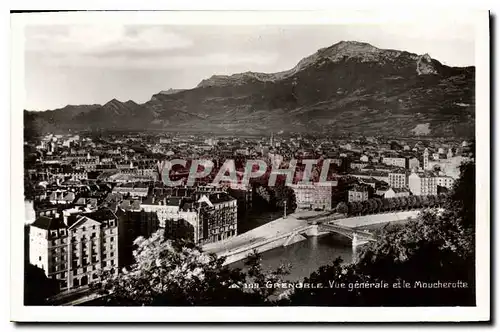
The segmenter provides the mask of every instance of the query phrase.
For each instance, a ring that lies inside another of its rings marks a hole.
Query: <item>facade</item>
[[[406,172],[390,172],[388,178],[388,182],[391,188],[406,188],[408,185],[408,176]]]
[[[404,168],[406,167],[406,158],[402,157],[384,157],[381,162],[387,165],[399,167]]]
[[[368,188],[364,186],[356,186],[349,190],[348,193],[348,202],[356,202],[368,200],[369,198]]]
[[[209,191],[211,192],[197,192],[185,197],[165,197],[161,199],[153,199],[149,202],[141,204],[141,209],[147,212],[154,212],[157,216],[160,228],[169,229],[172,222],[177,223],[181,220],[189,224],[193,231],[193,242],[202,244],[222,240],[237,235],[237,200],[224,192]]]
[[[414,156],[414,158],[410,158],[408,161],[408,169],[412,170],[413,169],[419,169],[420,167],[420,162],[417,157],[416,159]]]
[[[75,199],[76,197],[74,192],[72,192],[64,190],[56,190],[51,193],[49,197],[49,200],[51,204],[61,204],[66,205],[72,203]]]
[[[363,169],[369,165],[367,162],[352,162],[351,161],[350,166],[352,169],[357,169],[359,170]]]
[[[437,178],[436,176],[437,185],[448,189],[452,189],[455,181],[452,177],[448,176],[438,176]]]
[[[42,269],[48,278],[60,281],[61,290],[74,289],[85,286],[94,281],[99,280],[99,273],[103,270],[109,270],[113,273],[118,273],[118,228],[116,215],[110,209],[105,209],[94,212],[66,217],[56,216],[51,217],[41,216],[30,226],[30,232],[29,259],[30,263]]]
[[[215,193],[200,193],[196,195],[197,199],[196,203],[200,206],[200,216],[202,224],[202,231],[199,237],[199,243],[208,243],[223,240],[237,235],[237,200],[226,193],[222,192],[217,192]]]
[[[118,241],[119,255],[118,264],[119,268],[133,264],[133,259],[134,241],[141,236],[147,238],[159,229],[159,222],[156,213],[141,211],[129,210],[125,210],[121,208],[118,208],[116,214],[118,218],[118,224],[121,231],[119,232]]]
[[[333,186],[327,185],[321,185],[321,183],[314,183],[312,184],[295,184],[291,186],[295,194],[297,209],[301,210],[310,209],[315,209],[328,210],[332,209],[332,194]]]
[[[410,195],[410,191],[408,189],[402,188],[389,188],[384,194],[384,198],[404,197]]]
[[[427,172],[425,173],[417,173],[413,172],[409,177],[409,189],[413,195],[423,195],[421,196],[430,195],[437,195],[437,177],[432,174]]]
[[[376,171],[358,171],[356,172],[352,172],[348,175],[355,177],[359,179],[372,179],[372,178],[383,182],[388,183],[388,172]]]
[[[425,170],[429,170],[429,152],[427,148],[425,148],[423,155],[423,169]]]
[[[147,184],[135,183],[131,183],[129,184],[125,184],[114,187],[112,192],[118,194],[129,195],[133,197],[145,197],[148,195],[149,187]]]

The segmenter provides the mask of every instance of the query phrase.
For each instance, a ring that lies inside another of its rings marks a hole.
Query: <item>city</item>
[[[66,135],[47,135],[37,142],[25,142],[25,183],[27,219],[27,262],[43,271],[47,278],[58,283],[54,301],[61,300],[60,294],[79,294],[100,278],[102,270],[114,273],[133,264],[134,241],[138,236],[148,237],[160,229],[170,239],[184,238],[214,251],[227,251],[229,240],[272,221],[272,217],[283,218],[289,225],[294,215],[320,215],[326,213],[348,216],[372,215],[386,212],[414,210],[439,204],[440,198],[452,189],[460,174],[460,164],[472,159],[472,142],[465,139],[448,139],[360,137],[356,139],[341,137],[317,137],[299,134],[272,134],[267,137],[241,137],[176,134],[127,133],[96,136],[88,133]],[[193,157],[212,160],[214,167],[209,174],[204,174],[188,187],[189,167],[175,166],[166,169],[164,163],[177,158],[193,161]],[[235,161],[238,182],[211,182],[227,159]],[[247,160],[261,160],[268,167],[262,176],[241,181]],[[286,169],[291,158],[298,163],[293,172],[276,175],[277,183],[270,187],[266,181],[273,171]],[[328,185],[318,181],[324,161],[328,161]],[[166,170],[178,186],[166,186],[163,180]],[[305,176],[312,180],[309,184],[301,184]],[[317,160],[316,164],[302,161]],[[287,177],[293,180],[286,185]],[[242,248],[247,242],[237,245]],[[311,168],[305,172],[306,164]]]
[[[484,88],[476,85],[475,30],[454,21],[442,40],[425,33],[410,42],[406,34],[433,25],[429,22],[399,27],[381,24],[377,30],[361,24],[279,25],[169,25],[155,20],[142,23],[75,24],[54,17],[54,22],[27,25],[22,28],[26,98],[18,105],[19,137],[12,151],[20,157],[13,193],[24,206],[24,215],[13,218],[13,229],[23,231],[23,241],[15,239],[12,261],[23,269],[22,286],[15,298],[25,311],[91,307],[104,316],[113,307],[257,307],[301,309],[324,307],[474,307],[481,299],[477,263],[483,258],[475,248],[486,244],[475,235],[490,225],[476,216],[476,208],[488,202],[477,198],[488,187],[476,180],[476,164],[485,144],[478,135],[476,97]]]

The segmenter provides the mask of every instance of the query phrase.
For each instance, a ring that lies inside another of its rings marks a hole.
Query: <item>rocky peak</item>
[[[425,53],[425,54],[418,57],[417,62],[417,66],[416,70],[419,76],[420,75],[431,75],[438,74],[437,68],[435,67],[432,59],[429,55],[429,54]]]
[[[117,109],[121,108],[123,105],[124,104],[115,98],[111,100],[104,105],[102,106],[108,108]]]

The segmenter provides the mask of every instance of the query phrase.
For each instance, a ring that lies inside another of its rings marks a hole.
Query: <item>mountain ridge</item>
[[[454,135],[473,132],[475,115],[474,102],[474,67],[449,67],[432,58],[427,54],[419,55],[404,51],[381,49],[364,42],[342,41],[322,49],[300,60],[292,69],[276,73],[247,72],[230,75],[214,75],[201,81],[194,89],[170,89],[154,94],[149,101],[139,105],[132,101],[122,102],[114,98],[102,106],[91,105],[67,106],[61,109],[43,112],[25,112],[25,119],[28,126],[35,124],[34,130],[45,131],[49,128],[60,130],[143,129],[207,131],[226,133],[256,133],[278,130],[308,132],[326,132],[330,131],[408,134],[418,125],[429,123],[432,135]],[[77,123],[68,123],[68,118],[73,118]]]

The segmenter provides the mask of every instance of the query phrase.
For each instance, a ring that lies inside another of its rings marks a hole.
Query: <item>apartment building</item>
[[[437,177],[433,174],[429,172],[418,173],[414,172],[409,176],[408,184],[409,182],[409,189],[413,195],[437,195]]]
[[[397,171],[399,172],[390,172],[388,175],[388,183],[390,187],[395,188],[406,188],[408,185],[408,175],[406,172],[402,171]]]
[[[193,242],[202,244],[222,240],[237,235],[237,200],[225,192],[219,191],[202,191],[200,190],[191,192],[185,190],[186,196],[175,197],[171,196],[156,196],[148,197],[141,205],[141,209],[147,212],[155,212],[158,218],[159,227],[164,228],[167,233],[175,232],[172,230],[178,226],[181,220],[183,226],[188,226],[192,228],[193,238]],[[178,190],[176,194],[180,194]]]
[[[365,186],[357,185],[348,191],[348,202],[353,202],[364,201],[369,199],[369,195],[368,188]]]
[[[330,185],[323,185],[320,183],[315,183],[311,184],[295,184],[291,186],[295,194],[296,202],[298,210],[313,209],[329,210],[332,209],[332,202],[333,190],[332,192],[334,186]]]
[[[64,216],[58,214],[50,216],[40,216],[30,227],[29,259],[30,263],[42,269],[48,278],[59,280],[61,290],[75,289],[86,286],[92,282],[99,280],[101,271],[108,270],[112,273],[118,273],[118,228],[116,215],[110,209],[102,209],[94,212]]]

